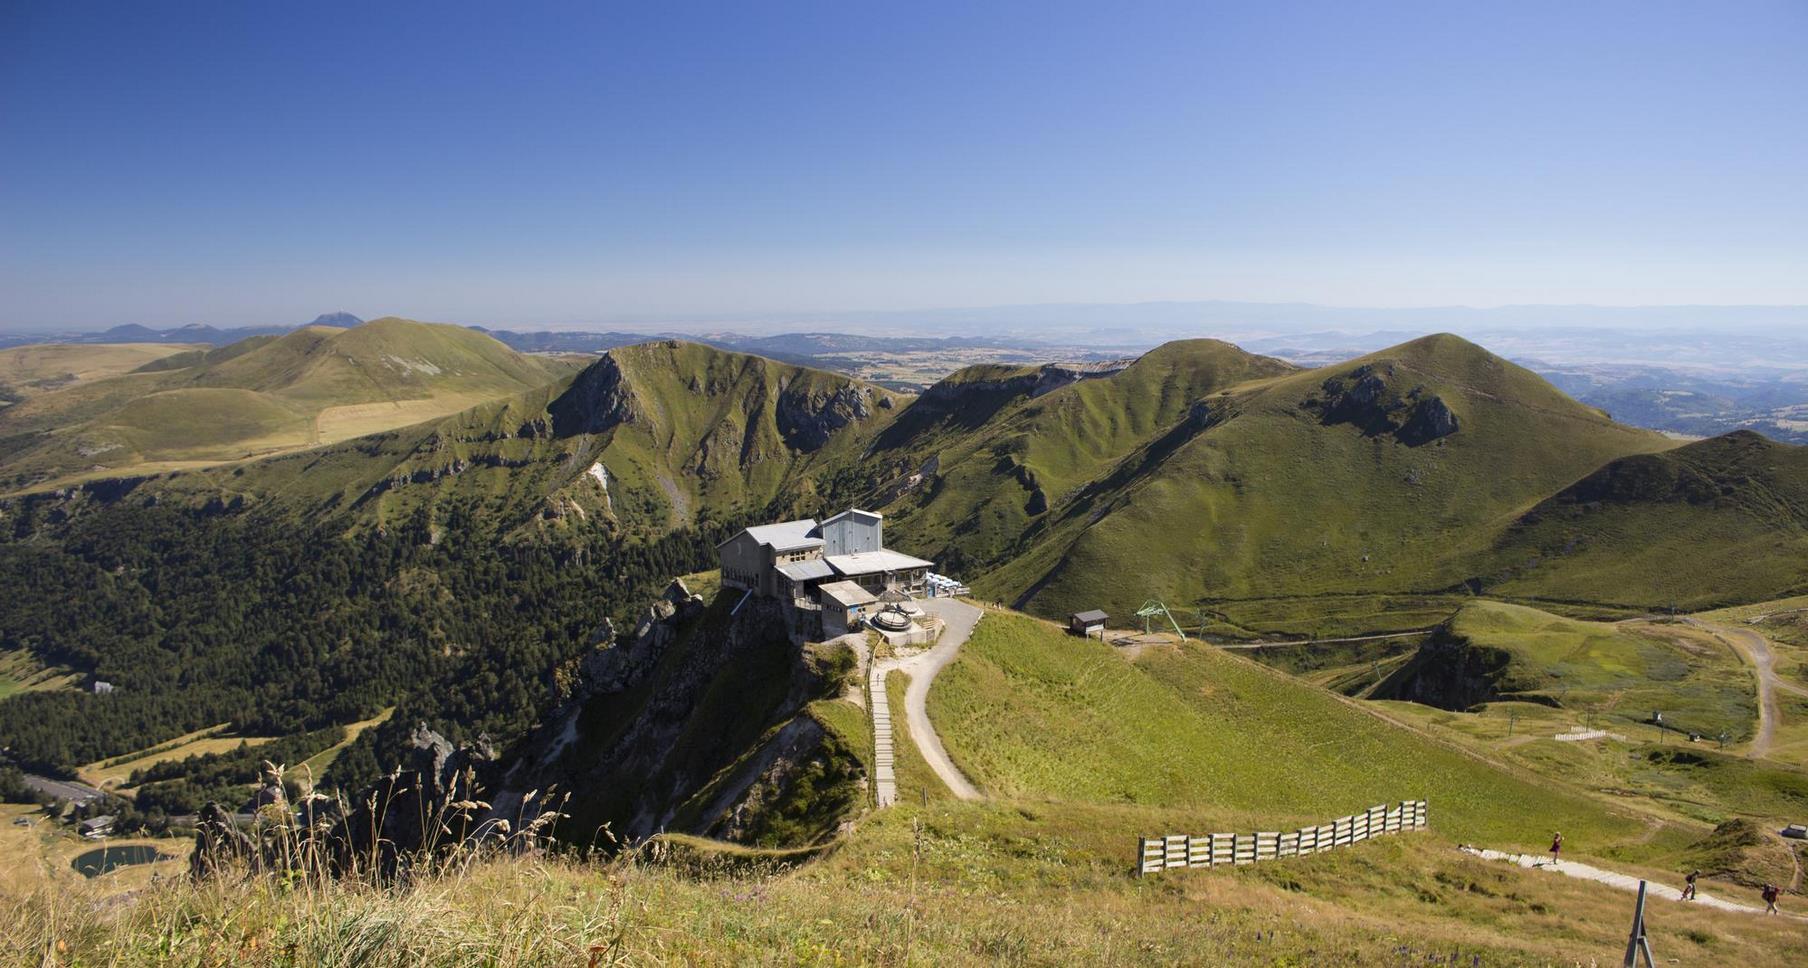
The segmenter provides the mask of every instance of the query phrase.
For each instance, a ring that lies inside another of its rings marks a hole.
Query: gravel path
[[[911,657],[880,663],[876,675],[882,684],[884,675],[895,669],[903,671],[911,678],[905,699],[904,719],[911,739],[929,766],[960,800],[978,800],[983,796],[954,765],[929,721],[926,706],[926,698],[934,678],[966,642],[983,614],[981,609],[954,599],[932,598],[917,602],[926,612],[940,618],[946,625],[935,647]]]
[[[1541,869],[1571,877],[1593,881],[1636,893],[1640,878],[1598,868],[1572,860],[1567,860],[1554,864],[1546,856],[1508,853],[1489,849],[1464,846],[1459,850],[1484,859],[1509,862],[1528,869]],[[1747,914],[1764,914],[1763,907],[1741,904],[1715,897],[1700,889],[1695,900],[1687,902],[1679,901],[1681,888],[1648,880],[1648,899],[1691,904]],[[1784,914],[1796,920],[1808,920],[1800,915]]]
[[[1758,685],[1759,725],[1747,750],[1751,757],[1763,757],[1769,753],[1780,714],[1776,693],[1779,688],[1794,692],[1800,691],[1798,687],[1780,680],[1774,670],[1774,658],[1767,641],[1761,634],[1748,630],[1720,626],[1692,618],[1685,618],[1684,624],[1709,632],[1743,655],[1756,670]]]

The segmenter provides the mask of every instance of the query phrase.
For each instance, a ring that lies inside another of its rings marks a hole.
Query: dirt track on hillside
[[[1774,671],[1774,655],[1770,650],[1768,640],[1755,631],[1717,625],[1693,618],[1684,618],[1684,623],[1712,634],[1744,657],[1756,671],[1758,684],[1759,725],[1746,752],[1753,757],[1764,757],[1769,753],[1781,714],[1776,694],[1779,689],[1805,695],[1808,691],[1780,679]]]

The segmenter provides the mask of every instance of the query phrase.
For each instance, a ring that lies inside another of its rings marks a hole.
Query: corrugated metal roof
[[[802,519],[794,521],[777,523],[746,528],[746,532],[760,545],[770,546],[779,551],[786,551],[822,545],[817,523],[814,519]]]
[[[1105,623],[1108,619],[1108,614],[1101,610],[1090,610],[1072,614],[1071,619],[1085,624]]]
[[[883,515],[877,512],[873,512],[855,508],[850,508],[824,519],[822,523],[825,526],[844,517],[855,516],[875,522],[883,521]]]
[[[824,559],[839,573],[848,576],[872,574],[880,572],[895,571],[933,567],[935,563],[890,550],[882,549],[875,551],[830,556]]]
[[[829,577],[836,574],[827,562],[821,559],[809,559],[804,561],[792,562],[777,566],[777,571],[792,581],[803,581]]]

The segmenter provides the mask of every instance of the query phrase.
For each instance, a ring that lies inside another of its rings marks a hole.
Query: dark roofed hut
[[[1070,633],[1084,637],[1096,636],[1102,639],[1109,616],[1103,610],[1090,610],[1070,614]]]

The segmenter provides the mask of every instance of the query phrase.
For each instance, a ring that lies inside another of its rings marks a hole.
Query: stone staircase
[[[871,712],[874,743],[874,781],[876,804],[880,809],[896,803],[897,795],[894,768],[893,739],[891,713],[885,686],[886,664],[875,660],[869,664],[869,708]]]

